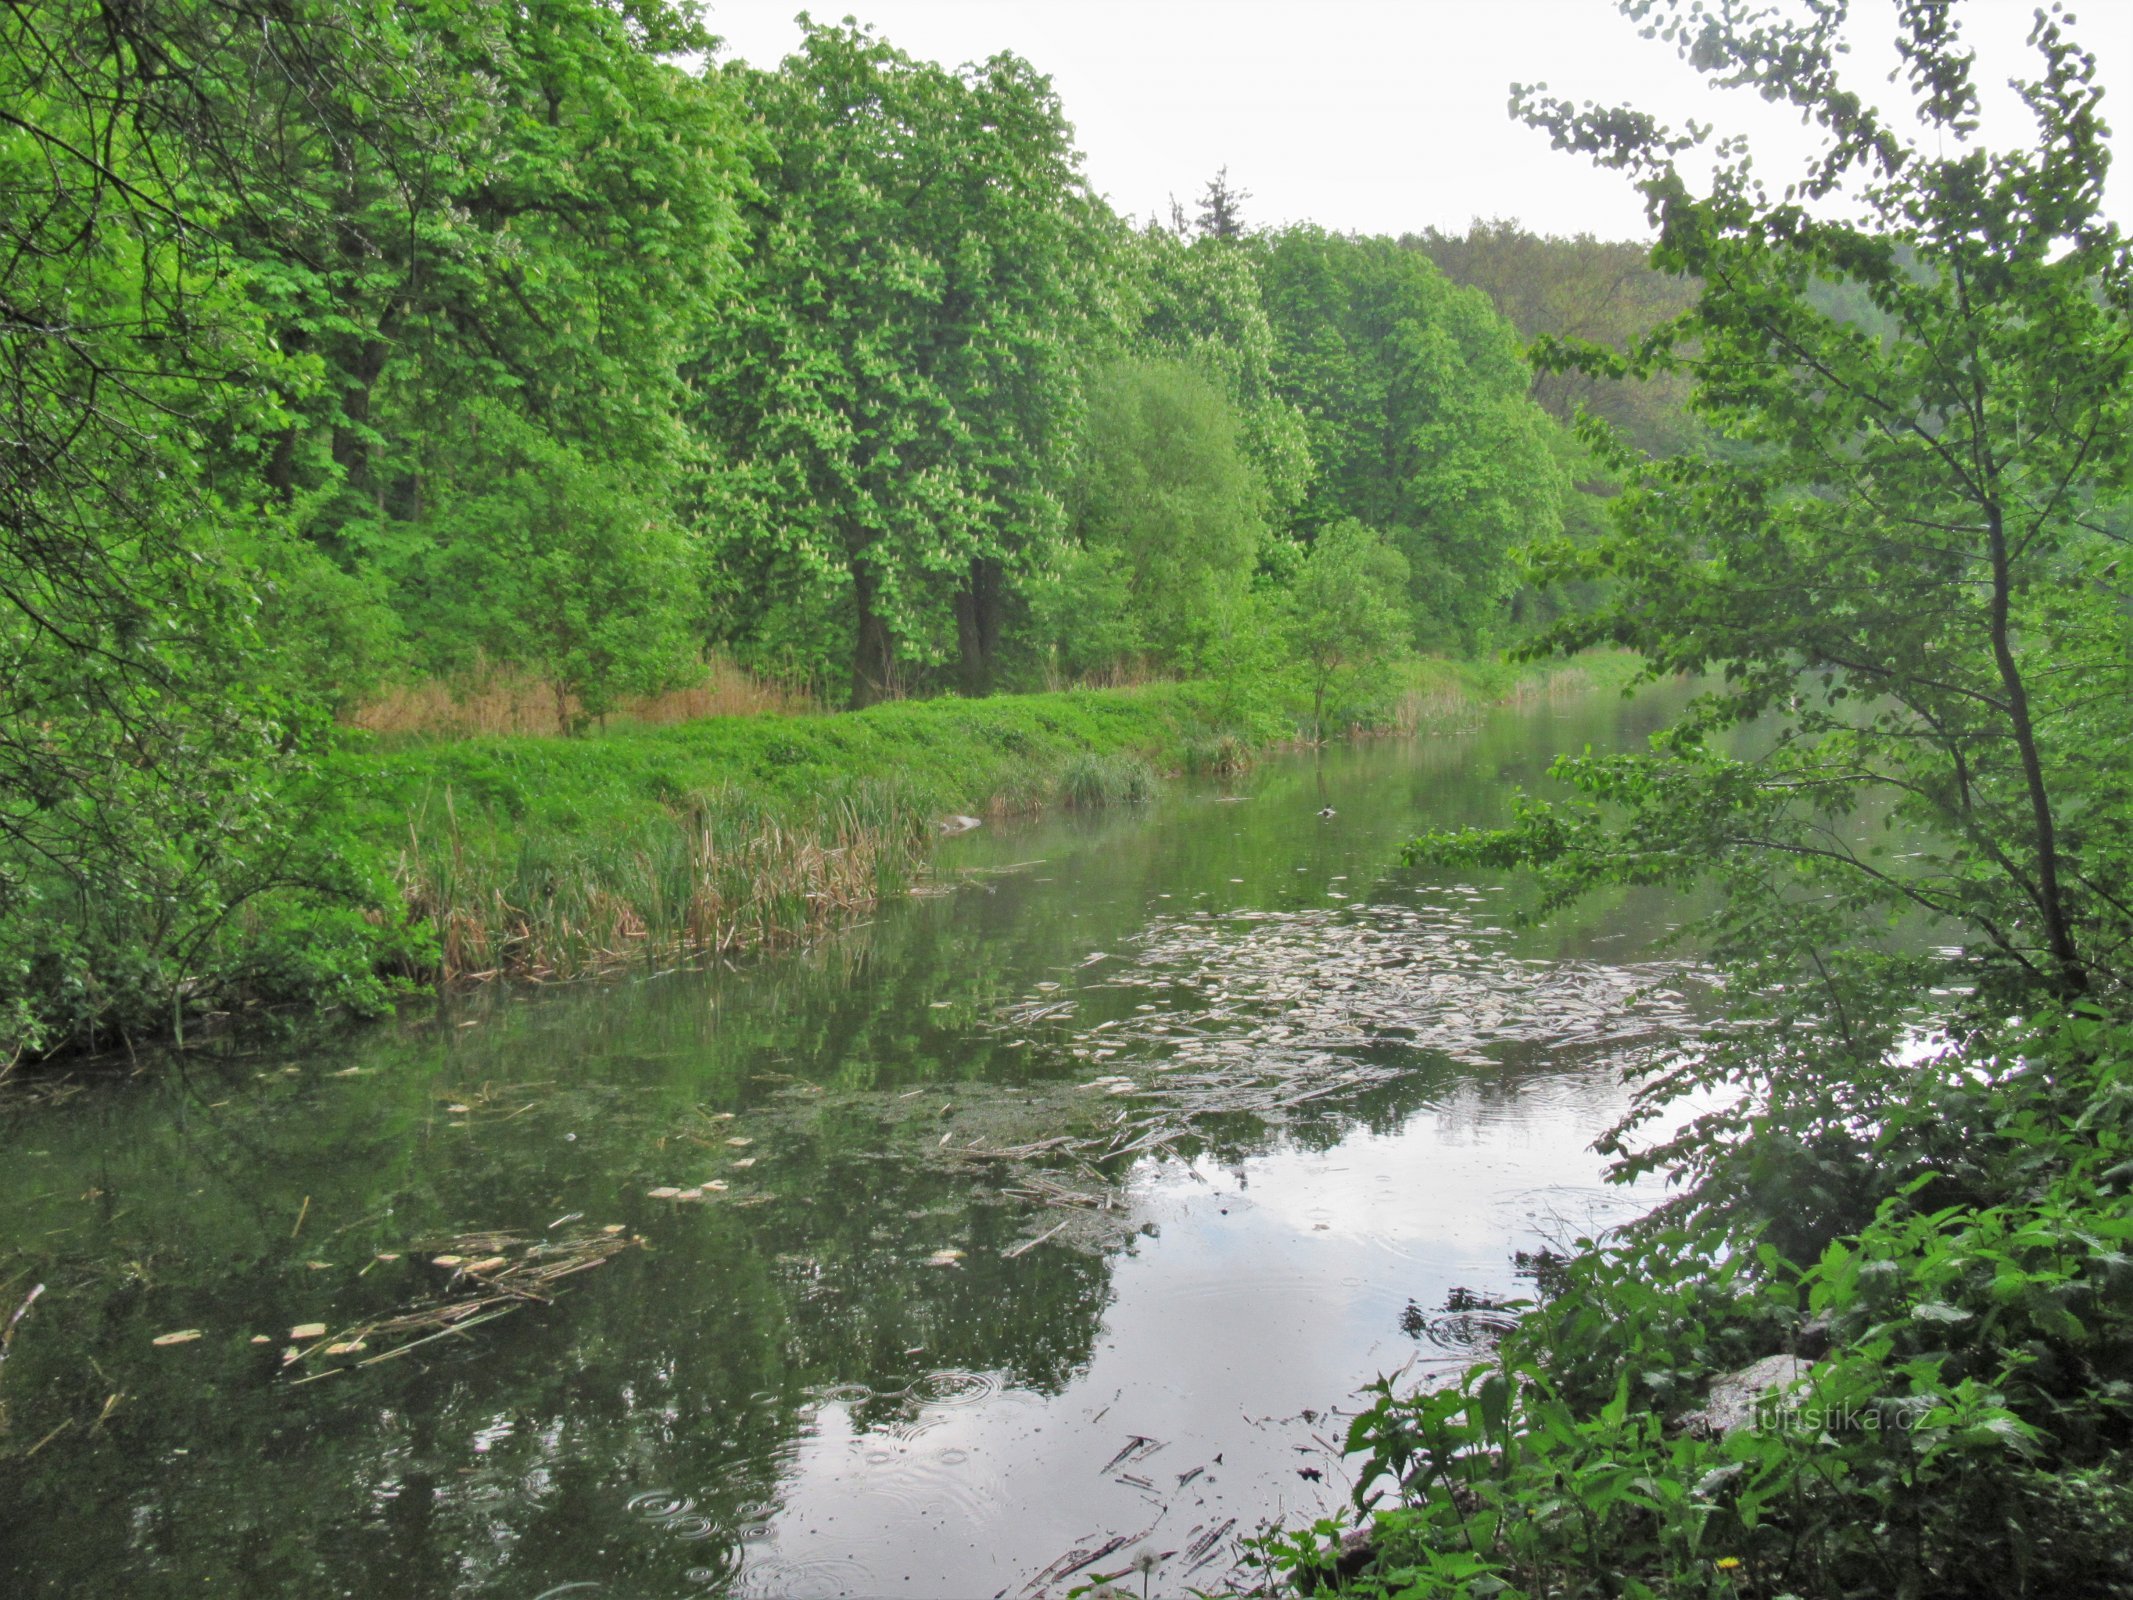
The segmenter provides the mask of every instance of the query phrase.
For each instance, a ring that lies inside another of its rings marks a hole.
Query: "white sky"
[[[1308,220],[1336,229],[1394,234],[1431,225],[1461,231],[1473,216],[1512,216],[1541,232],[1645,237],[1642,203],[1622,175],[1599,171],[1508,118],[1508,85],[1536,81],[1571,99],[1631,104],[1677,127],[1690,118],[1751,135],[1764,177],[1778,188],[1796,167],[1783,151],[1805,149],[1796,116],[1742,94],[1712,91],[1660,41],[1645,41],[1609,0],[831,0],[812,9],[818,21],[854,14],[908,54],[954,65],[1011,49],[1051,76],[1077,133],[1092,185],[1135,221],[1166,210],[1172,192],[1189,205],[1218,166],[1252,195],[1244,214],[1253,224]],[[2034,0],[1958,0],[1986,92],[1986,135],[2013,144],[2031,132],[2025,112],[1999,84],[2036,60],[2024,46]],[[2133,130],[2133,0],[2075,0],[2076,38],[2097,54],[2113,128]],[[726,53],[767,67],[798,44],[797,0],[711,0],[709,24],[727,40]],[[1856,0],[1854,86],[1870,100],[1892,99],[1889,0]],[[2133,161],[2123,161],[2110,180],[2111,209],[2122,223],[2133,222]]]

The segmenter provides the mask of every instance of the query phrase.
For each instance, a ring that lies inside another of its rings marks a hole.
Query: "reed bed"
[[[413,822],[398,873],[409,912],[436,930],[442,976],[448,981],[502,977],[566,980],[631,960],[727,954],[791,944],[858,916],[910,881],[922,867],[935,826],[921,799],[893,782],[860,782],[797,813],[776,812],[733,790],[698,796],[624,838],[524,837],[510,853],[471,850],[448,804],[441,829]]]

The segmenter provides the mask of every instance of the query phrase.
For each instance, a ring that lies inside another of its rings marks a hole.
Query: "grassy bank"
[[[948,815],[1009,815],[1056,805],[1087,807],[1148,799],[1158,773],[1232,771],[1297,733],[1294,719],[1278,707],[1242,708],[1216,685],[1174,683],[1021,696],[901,702],[851,714],[720,718],[663,726],[624,726],[595,738],[529,737],[366,745],[340,754],[327,781],[347,813],[336,830],[386,853],[409,915],[434,938],[433,971],[447,980],[501,975],[567,977],[630,955],[753,948],[788,942],[866,907],[909,882]],[[1377,732],[1441,727],[1488,705],[1627,684],[1635,660],[1611,654],[1564,666],[1420,661],[1362,727]]]
[[[770,947],[804,938],[903,890],[920,870],[944,819],[1144,800],[1162,773],[1239,771],[1261,751],[1296,739],[1297,717],[1279,690],[1204,683],[1161,683],[1023,696],[900,702],[856,713],[737,715],[650,726],[623,720],[579,738],[533,735],[442,738],[347,729],[284,806],[285,825],[248,860],[253,885],[231,909],[194,912],[174,898],[170,931],[110,926],[91,903],[47,921],[44,950],[17,962],[1,1004],[0,1058],[135,1045],[247,1014],[378,1013],[414,987],[490,977],[569,978],[621,962]],[[1623,685],[1634,672],[1631,657],[1601,654],[1569,664],[1413,663],[1353,725],[1360,732],[1431,732],[1459,726],[1487,706]]]
[[[1151,686],[1143,689],[891,704],[855,714],[724,718],[656,727],[625,727],[595,738],[520,737],[353,747],[336,756],[325,779],[342,833],[385,857],[411,920],[429,933],[433,974],[449,980],[494,976],[568,977],[628,956],[775,946],[862,910],[910,881],[946,818],[1140,800],[1152,793],[1157,771],[1193,766],[1209,739],[1192,686]]]

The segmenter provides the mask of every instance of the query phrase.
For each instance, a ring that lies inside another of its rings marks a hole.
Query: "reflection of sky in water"
[[[970,1406],[927,1408],[915,1429],[856,1434],[847,1408],[832,1404],[790,1462],[773,1543],[741,1592],[982,1594],[1019,1589],[1055,1555],[1137,1533],[1156,1551],[1183,1549],[1233,1516],[1242,1532],[1267,1519],[1338,1511],[1348,1482],[1336,1451],[1360,1384],[1377,1374],[1450,1372],[1458,1360],[1400,1330],[1409,1299],[1436,1308],[1457,1287],[1503,1296],[1518,1294],[1509,1252],[1553,1244],[1635,1213],[1654,1196],[1606,1185],[1590,1139],[1627,1104],[1613,1073],[1593,1070],[1529,1077],[1510,1095],[1462,1080],[1391,1133],[1354,1130],[1329,1150],[1281,1147],[1225,1165],[1209,1157],[1146,1163],[1135,1184],[1136,1220],[1153,1227],[1114,1268],[1112,1294],[1092,1361],[1055,1397],[1010,1388]],[[1215,1559],[1187,1579],[1173,1556],[1151,1592],[1209,1583],[1227,1564]],[[1136,1435],[1161,1441],[1162,1449],[1106,1473],[1103,1464]],[[1052,1587],[1056,1592],[1125,1565],[1137,1544]]]

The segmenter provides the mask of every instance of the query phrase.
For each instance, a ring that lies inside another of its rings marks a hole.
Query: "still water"
[[[1694,976],[1658,945],[1675,913],[1663,899],[1622,896],[1535,931],[1510,925],[1521,891],[1501,878],[1404,870],[1397,850],[1420,826],[1493,819],[1556,750],[1638,741],[1659,707],[1596,696],[1495,715],[1470,732],[1274,760],[1233,785],[1174,785],[1150,808],[991,825],[944,843],[926,889],[808,952],[704,972],[647,973],[548,993],[477,992],[322,1050],[195,1056],[153,1075],[0,1106],[0,1316],[44,1282],[0,1375],[0,1592],[10,1596],[1053,1596],[1154,1553],[1151,1595],[1217,1587],[1256,1527],[1337,1507],[1348,1481],[1336,1447],[1365,1382],[1446,1372],[1487,1337],[1488,1313],[1456,1308],[1521,1292],[1513,1256],[1630,1216],[1656,1195],[1608,1187],[1590,1142],[1626,1105],[1619,1069],[1694,1026]],[[487,1297],[463,1329],[420,1323],[426,1307]]]

